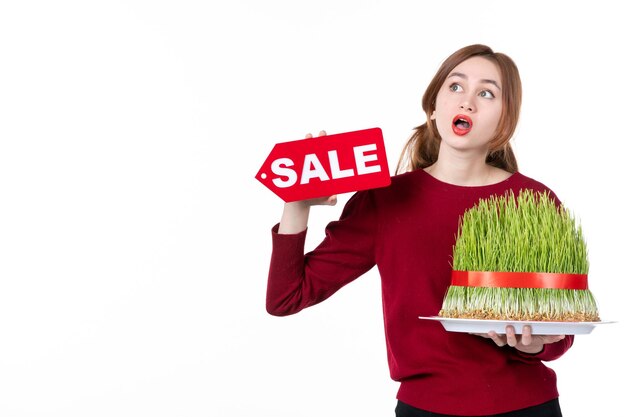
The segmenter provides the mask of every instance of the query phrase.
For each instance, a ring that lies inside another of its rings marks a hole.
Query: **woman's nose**
[[[473,112],[475,109],[475,107],[473,103],[469,100],[463,100],[460,105],[460,109],[469,112]]]

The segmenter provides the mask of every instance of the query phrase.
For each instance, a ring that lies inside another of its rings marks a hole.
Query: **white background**
[[[0,8],[0,416],[393,416],[397,384],[388,378],[378,277],[373,270],[322,304],[289,318],[267,316],[264,305],[271,227],[279,218],[283,202],[253,178],[274,143],[302,138],[307,131],[337,133],[373,127],[382,128],[392,169],[412,128],[425,120],[420,105],[422,93],[442,60],[461,46],[482,42],[511,56],[520,68],[524,84],[524,110],[514,144],[522,172],[549,185],[582,222],[590,253],[590,282],[604,320],[618,320],[577,338],[572,350],[551,365],[558,372],[562,406],[565,416],[616,415],[623,402],[623,372],[625,272],[624,265],[624,91],[623,40],[626,36],[619,2],[597,1],[509,2],[330,0],[302,1],[2,1]],[[322,238],[324,224],[337,217],[348,196],[342,195],[338,207],[314,209],[307,246],[312,247]]]

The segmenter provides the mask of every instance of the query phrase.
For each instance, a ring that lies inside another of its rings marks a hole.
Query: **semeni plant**
[[[453,281],[447,292],[439,315],[444,317],[482,319],[542,321],[599,321],[596,303],[592,294],[587,288],[588,259],[586,245],[581,228],[567,210],[561,206],[557,206],[547,192],[540,193],[532,190],[522,190],[516,198],[512,193],[481,200],[462,217],[453,253]],[[455,274],[496,277],[480,281],[457,283],[454,278]],[[585,284],[571,285],[571,280]],[[499,275],[508,275],[504,281]],[[490,275],[483,272],[497,272]]]

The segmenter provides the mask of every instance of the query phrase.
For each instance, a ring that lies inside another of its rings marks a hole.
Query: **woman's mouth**
[[[465,135],[471,131],[472,127],[472,121],[470,117],[465,115],[458,115],[454,117],[452,124],[452,129],[455,134],[461,136]]]

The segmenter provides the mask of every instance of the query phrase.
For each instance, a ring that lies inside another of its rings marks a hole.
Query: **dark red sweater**
[[[325,240],[314,250],[304,256],[305,232],[291,235],[279,234],[273,229],[273,246],[267,292],[267,311],[274,315],[289,315],[320,302],[376,265],[381,276],[384,320],[390,374],[393,379],[401,382],[398,399],[416,407],[438,413],[461,415],[485,415],[506,412],[539,404],[558,397],[555,373],[541,362],[559,358],[571,345],[574,338],[569,336],[558,343],[547,345],[539,355],[524,354],[511,347],[497,347],[492,340],[469,334],[446,332],[440,323],[418,319],[419,316],[437,316],[450,280],[452,250],[461,215],[481,198],[511,190],[516,193],[523,189],[548,190],[544,185],[519,173],[498,184],[476,187],[456,186],[439,181],[422,170],[394,176],[389,187],[355,193],[347,203],[339,220],[327,225]]]

